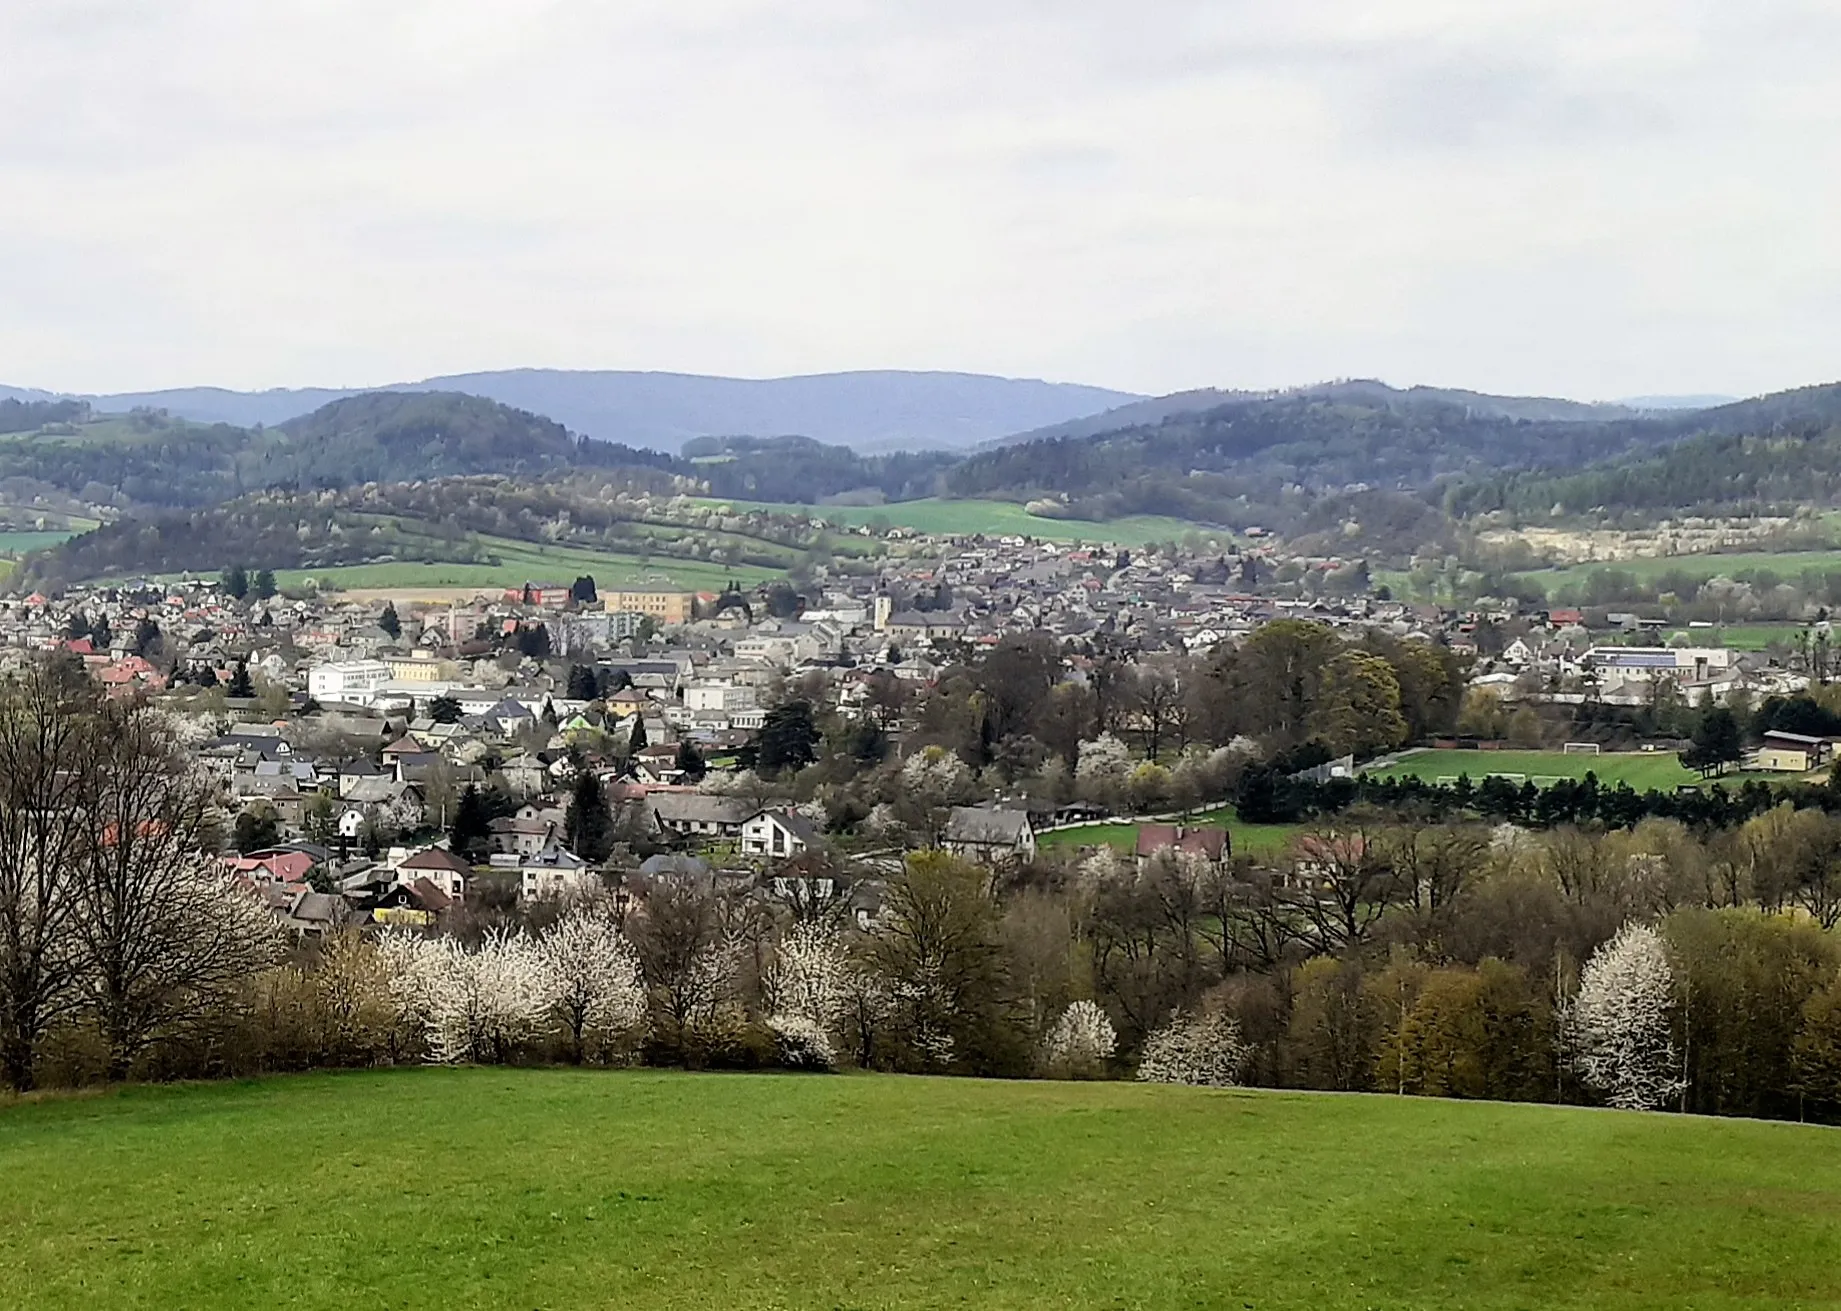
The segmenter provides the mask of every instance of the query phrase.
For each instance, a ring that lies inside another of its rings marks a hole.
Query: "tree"
[[[688,738],[681,738],[678,744],[674,763],[674,767],[693,783],[702,781],[707,772],[707,766],[695,743]]]
[[[106,616],[99,613],[91,625],[89,634],[93,649],[100,651],[108,651],[113,645],[114,636]]]
[[[332,843],[337,836],[337,807],[331,795],[326,792],[316,792],[303,809],[303,832],[310,841],[323,845]]]
[[[1584,968],[1570,1018],[1571,1038],[1578,1072],[1587,1085],[1603,1095],[1613,1107],[1651,1111],[1660,1108],[1683,1088],[1669,1026],[1675,980],[1661,939],[1652,929],[1630,922],[1594,953]]]
[[[1059,1078],[1092,1078],[1103,1074],[1116,1049],[1117,1036],[1113,1026],[1103,1010],[1092,1001],[1083,999],[1071,1003],[1061,1014],[1045,1036],[1040,1055],[1040,1067],[1046,1075]]]
[[[635,712],[630,718],[630,726],[626,742],[626,751],[629,756],[636,754],[647,746],[648,740],[642,712]]]
[[[477,786],[469,783],[463,789],[457,804],[450,834],[450,847],[457,854],[472,861],[485,854],[491,843],[491,816],[484,797]]]
[[[1703,777],[1723,773],[1727,765],[1739,761],[1743,756],[1743,740],[1736,716],[1729,708],[1714,706],[1703,711],[1695,728],[1690,748],[1677,754],[1682,765],[1699,771]]]
[[[1401,712],[1401,693],[1396,673],[1384,658],[1364,651],[1345,651],[1326,664],[1308,718],[1313,733],[1322,738],[1332,752],[1369,756],[1400,745],[1406,740],[1407,724]]]
[[[594,667],[573,663],[568,670],[565,695],[568,700],[585,702],[596,700],[599,694],[598,678]]]
[[[820,735],[814,723],[811,703],[802,700],[791,700],[768,711],[755,740],[756,766],[763,775],[775,775],[786,770],[797,770],[814,762]]]
[[[91,622],[86,612],[80,609],[72,611],[66,624],[65,635],[68,640],[77,641],[90,637],[92,631]]]
[[[392,639],[400,638],[402,630],[401,622],[395,607],[393,601],[386,601],[378,619],[378,627]]]
[[[100,751],[94,713],[94,693],[80,673],[64,663],[39,660],[0,692],[0,1071],[17,1092],[35,1088],[40,1045],[48,1028],[76,1007],[80,957],[69,949],[69,933],[80,908],[71,871],[85,845],[86,763]]]
[[[655,888],[646,897],[644,914],[636,926],[635,942],[652,999],[655,1032],[672,1058],[687,1064],[698,1058],[706,1042],[714,1037],[734,991],[735,959],[725,939],[725,913],[719,894],[708,883],[677,880]]]
[[[546,625],[540,622],[533,625],[520,625],[516,635],[516,645],[520,654],[536,659],[546,659],[551,653],[551,639]]]
[[[1145,1042],[1137,1074],[1139,1081],[1217,1087],[1237,1086],[1252,1055],[1234,1019],[1216,1011],[1198,1016],[1173,1015],[1168,1023],[1152,1032]]]
[[[162,639],[161,631],[157,623],[150,619],[142,619],[137,623],[133,643],[134,655],[150,659],[158,652]]]
[[[432,721],[439,724],[454,724],[459,722],[463,714],[463,709],[459,700],[450,695],[444,694],[435,697],[428,703],[427,712]]]
[[[818,920],[796,923],[775,947],[772,962],[762,975],[763,1001],[770,1017],[803,1019],[816,1026],[830,1040],[842,1028],[848,1012],[851,970],[837,931],[832,925]]]
[[[85,812],[91,830],[75,875],[82,911],[73,922],[85,966],[80,976],[86,1004],[106,1047],[109,1079],[125,1079],[136,1056],[165,1032],[198,1015],[208,997],[225,994],[279,957],[280,943],[275,919],[256,895],[232,882],[210,854],[213,797],[163,720],[143,705],[103,707],[101,749],[89,771]],[[265,823],[272,844],[273,812]]]
[[[575,579],[570,589],[571,600],[579,605],[592,605],[599,599],[595,579],[589,575],[583,575]]]
[[[238,813],[233,828],[233,844],[237,851],[246,854],[273,848],[279,840],[279,820],[274,810],[265,804],[260,804]]]
[[[268,568],[262,568],[256,573],[253,583],[253,589],[255,597],[260,600],[268,600],[274,597],[278,591],[274,571]]]
[[[547,978],[545,988],[553,1017],[565,1034],[570,1062],[580,1065],[592,1050],[605,1054],[628,1046],[643,1028],[646,1017],[646,992],[637,954],[611,918],[580,907],[567,913],[544,934],[537,944],[537,959]]]
[[[565,841],[570,850],[583,859],[595,864],[605,860],[612,850],[614,839],[614,823],[599,776],[593,769],[583,769],[576,781],[570,802],[565,815]]]
[[[441,1063],[506,1063],[539,1034],[551,1010],[550,977],[531,942],[502,930],[493,930],[473,952],[454,938],[404,939],[398,945],[396,985],[406,1010],[422,1018],[430,1059]]]
[[[252,699],[257,695],[245,660],[238,660],[233,669],[232,676],[225,693],[232,698]]]
[[[224,592],[233,598],[240,601],[246,597],[249,591],[249,579],[245,567],[239,564],[228,567],[220,574],[220,584]]]

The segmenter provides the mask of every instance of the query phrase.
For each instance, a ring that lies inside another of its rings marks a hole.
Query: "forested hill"
[[[1600,511],[1609,514],[1675,512],[1726,514],[1841,505],[1841,385],[1799,390],[1723,407],[1694,416],[1700,433],[1659,452],[1596,463],[1577,472],[1530,471],[1479,478],[1451,491],[1446,507],[1457,516],[1500,510],[1523,516]]]

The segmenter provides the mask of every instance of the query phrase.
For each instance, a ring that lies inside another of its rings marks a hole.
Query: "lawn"
[[[1431,750],[1412,753],[1393,764],[1369,772],[1376,777],[1416,776],[1432,781],[1467,774],[1474,783],[1491,774],[1521,775],[1535,782],[1558,778],[1582,779],[1589,771],[1607,786],[1626,781],[1636,791],[1671,789],[1681,784],[1701,782],[1699,772],[1683,768],[1673,753],[1626,752],[1594,755],[1570,755],[1557,751],[1522,751]]]
[[[1047,518],[1029,514],[1021,504],[993,500],[929,498],[867,507],[817,506],[722,499],[706,503],[821,519],[846,527],[880,523],[935,535],[1023,535],[1051,541],[1105,543],[1135,548],[1151,540],[1167,541],[1196,531],[1225,543],[1233,540],[1231,531],[1164,516],[1131,516],[1104,522]]]
[[[37,1311],[188,1308],[663,1308],[1311,1308],[1591,1308],[1829,1306],[1841,1300],[1841,1133],[1783,1124],[1401,1098],[859,1076],[829,1078],[475,1069],[328,1074],[237,1084],[149,1088],[0,1109],[0,1304]]]
[[[1227,828],[1231,835],[1232,851],[1237,854],[1264,855],[1279,852],[1300,829],[1298,825],[1276,824],[1265,825],[1243,823],[1229,807],[1194,814],[1187,822],[1192,825],[1213,825]],[[1051,848],[1067,848],[1108,844],[1126,851],[1135,851],[1139,825],[1130,823],[1113,823],[1058,830],[1042,834],[1039,839],[1040,845]]]
[[[655,555],[643,561],[638,555],[496,538],[479,538],[479,543],[499,557],[501,564],[398,561],[317,569],[278,570],[277,581],[282,588],[304,586],[310,578],[320,586],[347,589],[380,589],[430,587],[467,587],[500,588],[528,582],[569,582],[581,574],[593,575],[600,590],[644,590],[650,587],[720,592],[731,579],[745,588],[782,575],[771,570],[742,564],[734,566]]]
[[[1519,576],[1544,589],[1550,597],[1580,588],[1594,571],[1615,570],[1647,582],[1667,573],[1678,572],[1700,579],[1766,570],[1791,580],[1806,571],[1841,571],[1841,550],[1796,552],[1770,552],[1684,555],[1586,563],[1559,568],[1529,571]]]

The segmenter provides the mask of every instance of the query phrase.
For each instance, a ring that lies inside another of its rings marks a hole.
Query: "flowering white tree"
[[[1115,1029],[1102,1009],[1092,1001],[1082,999],[1068,1006],[1047,1033],[1042,1044],[1041,1063],[1044,1072],[1056,1077],[1081,1078],[1100,1074],[1116,1049],[1117,1041]]]
[[[605,1051],[619,1046],[642,1031],[647,1015],[647,996],[637,953],[614,922],[605,915],[579,907],[562,916],[536,944],[537,963],[545,975],[543,987],[548,996],[552,1018],[567,1035],[571,1060],[580,1065],[591,1048]]]
[[[837,1059],[831,1037],[824,1027],[808,1017],[797,1015],[774,1015],[766,1021],[774,1035],[778,1062],[785,1068],[793,1070],[831,1071],[836,1069]]]
[[[850,1004],[849,967],[840,937],[834,929],[820,923],[802,923],[794,926],[777,944],[773,960],[761,978],[769,1015],[806,1018],[828,1033],[834,1033],[844,1020]]]
[[[1219,1012],[1189,1017],[1178,1013],[1146,1039],[1137,1074],[1139,1081],[1223,1087],[1238,1085],[1251,1051],[1241,1036],[1237,1022]]]
[[[489,935],[477,951],[469,952],[456,940],[399,938],[388,949],[399,968],[398,995],[422,1020],[430,1059],[441,1063],[504,1062],[539,1033],[552,1005],[548,976],[534,947],[525,940],[501,931]]]
[[[1584,968],[1569,1018],[1575,1065],[1586,1084],[1606,1097],[1609,1105],[1624,1109],[1658,1109],[1683,1088],[1668,1025],[1674,987],[1672,972],[1662,940],[1652,929],[1632,922],[1594,953]]]

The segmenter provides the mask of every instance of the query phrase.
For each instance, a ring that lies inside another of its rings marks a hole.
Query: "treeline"
[[[48,425],[82,423],[90,417],[90,407],[87,402],[75,399],[29,401],[9,397],[0,399],[0,434],[34,432]]]

